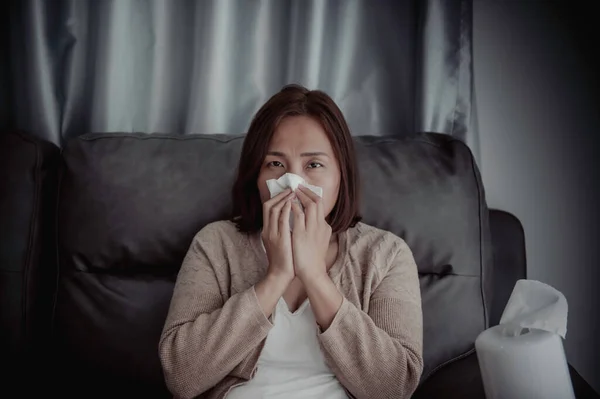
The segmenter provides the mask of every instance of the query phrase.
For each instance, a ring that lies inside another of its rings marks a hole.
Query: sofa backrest
[[[118,387],[120,393],[130,392],[138,396],[153,396],[165,389],[158,357],[158,342],[167,313],[176,276],[194,234],[210,222],[227,216],[230,193],[229,186],[232,179],[242,140],[229,137],[209,136],[205,137],[128,135],[87,135],[70,141],[63,150],[64,165],[58,210],[58,230],[60,277],[57,297],[54,334],[57,352],[62,358],[65,369],[59,373],[86,385],[96,385],[110,393]]]
[[[230,193],[243,140],[242,136],[212,135],[167,136],[123,133],[83,135],[68,142],[63,151],[64,162],[58,208],[58,241],[60,273],[55,315],[54,336],[57,353],[64,367],[59,373],[84,385],[91,384],[108,392],[117,385],[122,393],[128,387],[136,394],[165,392],[158,356],[158,341],[167,312],[178,270],[194,234],[209,222],[228,217],[230,206]],[[463,143],[448,136],[425,133],[406,138],[364,136],[355,138],[363,189],[362,207],[364,222],[389,230],[404,238],[413,251],[419,268],[424,312],[424,379],[436,368],[471,351],[476,336],[487,327],[485,296],[488,292],[488,270],[491,266],[491,253],[485,197],[479,174],[469,150]]]

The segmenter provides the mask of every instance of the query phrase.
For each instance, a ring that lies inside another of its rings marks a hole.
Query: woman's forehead
[[[282,152],[287,148],[292,149],[300,149],[311,152],[325,152],[330,153],[332,149],[327,134],[319,122],[309,117],[290,117],[284,119],[278,126],[273,135],[269,144],[269,150],[278,151]]]

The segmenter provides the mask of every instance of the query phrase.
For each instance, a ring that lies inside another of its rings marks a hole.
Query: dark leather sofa
[[[33,397],[56,394],[62,397],[171,397],[164,385],[158,357],[157,346],[178,270],[194,234],[209,222],[227,217],[230,204],[229,194],[243,137],[222,135],[88,134],[69,140],[62,149],[22,132],[0,133],[0,349],[6,397]],[[473,343],[480,332],[497,323],[516,280],[526,277],[525,240],[520,221],[507,212],[488,209],[479,172],[466,145],[446,135],[423,133],[405,138],[363,136],[355,138],[362,181],[362,210],[365,222],[391,231],[404,238],[412,249],[419,267],[424,311],[424,374],[414,398],[485,398]],[[571,367],[574,387],[578,398],[598,397]]]

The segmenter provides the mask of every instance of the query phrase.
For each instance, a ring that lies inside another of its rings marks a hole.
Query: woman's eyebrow
[[[329,157],[328,153],[316,151],[314,152],[307,152],[300,154],[301,157],[305,157],[324,156]],[[286,157],[286,156],[283,152],[277,151],[268,151],[267,154],[268,155],[284,157]]]
[[[329,157],[329,155],[327,153],[323,152],[307,152],[300,155],[303,157],[309,157],[320,156],[324,156]]]

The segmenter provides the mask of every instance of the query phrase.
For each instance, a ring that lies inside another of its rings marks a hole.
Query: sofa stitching
[[[22,328],[26,338],[29,339],[29,332],[28,328],[30,316],[28,311],[30,291],[31,278],[30,274],[33,268],[32,263],[35,258],[33,254],[35,243],[34,243],[37,230],[37,226],[40,210],[39,202],[40,200],[40,171],[41,149],[34,141],[28,140],[34,146],[35,154],[35,164],[33,172],[34,190],[34,195],[31,213],[32,215],[29,227],[29,234],[23,273],[22,278],[25,292],[21,299],[21,307],[23,318],[21,322]]]
[[[184,141],[189,140],[202,140],[213,141],[222,143],[226,143],[244,138],[244,135],[226,135],[214,134],[215,138],[208,135],[193,134],[183,135],[156,134],[134,133],[93,133],[91,134],[85,134],[77,137],[77,139],[85,141],[94,141],[103,139],[118,138],[128,138],[144,140],[151,140],[155,139],[166,140]]]
[[[484,199],[482,193],[482,188],[477,178],[473,156],[471,156],[471,161],[472,171],[474,175],[477,186],[479,213],[479,248],[480,266],[481,282],[480,287],[483,307],[484,321],[484,329],[488,329],[488,320],[489,316],[487,310],[487,301],[485,289],[487,278],[486,270],[484,266],[484,249],[485,239],[483,229],[483,218],[484,214],[483,203]],[[489,248],[485,248],[485,250],[489,250]]]
[[[55,217],[54,230],[54,246],[56,261],[55,272],[55,286],[53,291],[50,334],[52,338],[54,334],[55,319],[61,269],[60,267],[59,232],[59,212],[60,196],[64,171],[64,166],[63,151],[61,148],[60,153],[57,174],[57,181],[56,200],[54,216]]]
[[[436,143],[425,137],[419,134],[417,135],[411,135],[403,138],[404,141],[417,142],[429,145],[438,148],[442,148],[441,144]],[[369,142],[359,142],[362,146],[369,147],[382,144],[395,143],[399,142],[398,138],[383,136],[379,136],[377,141]],[[449,137],[442,137],[440,133],[440,138],[443,138],[447,140],[446,142],[451,142],[456,139],[453,138],[449,140]],[[422,132],[428,134],[438,134],[431,132]],[[360,135],[356,137],[361,137]]]
[[[455,357],[444,362],[436,367],[424,376],[421,380],[422,382],[428,379],[429,378],[442,368],[452,363],[460,360],[466,357],[467,357],[475,352],[475,348],[473,347],[467,351]]]

